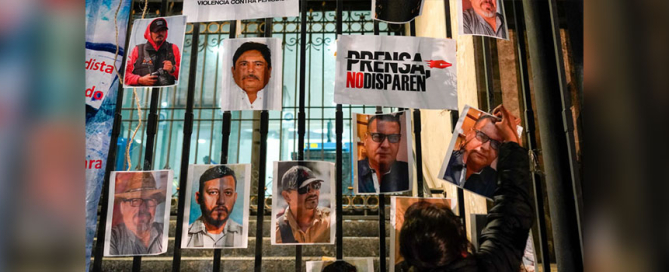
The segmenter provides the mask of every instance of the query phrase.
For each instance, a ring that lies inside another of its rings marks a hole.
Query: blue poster
[[[86,159],[85,163],[86,175],[86,270],[89,270],[93,239],[95,235],[97,219],[97,208],[100,198],[112,130],[118,86],[118,79],[115,69],[120,70],[124,53],[127,27],[132,0],[86,0],[86,58],[85,62],[86,78],[85,94],[86,108]],[[118,56],[114,59],[117,52],[118,43]]]

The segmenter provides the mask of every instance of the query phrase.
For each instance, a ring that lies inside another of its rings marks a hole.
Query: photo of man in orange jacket
[[[125,85],[134,86],[164,86],[175,85],[179,75],[180,59],[180,50],[177,45],[167,41],[169,27],[165,18],[155,18],[147,27],[144,34],[146,42],[135,46],[126,62]]]

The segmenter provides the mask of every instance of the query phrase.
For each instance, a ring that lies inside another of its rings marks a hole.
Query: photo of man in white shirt
[[[280,40],[276,39],[235,39],[227,41],[224,51],[228,54],[233,54],[231,59],[227,55],[222,58],[231,60],[228,64],[223,71],[227,71],[229,66],[231,77],[224,75],[226,84],[222,85],[221,106],[223,110],[281,110],[281,64],[273,64],[273,56],[276,63],[277,57],[272,55],[274,44],[280,44]],[[278,51],[278,62],[280,62],[281,53],[279,48],[279,50],[274,50],[275,54]],[[236,49],[231,43],[241,43]]]

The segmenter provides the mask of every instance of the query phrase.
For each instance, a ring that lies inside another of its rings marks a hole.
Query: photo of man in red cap
[[[179,76],[179,70],[181,58],[179,45],[183,43],[183,35],[185,28],[185,18],[182,16],[175,16],[171,17],[161,17],[150,20],[144,31],[143,37],[146,41],[144,43],[138,44],[132,49],[131,53],[126,61],[126,70],[124,78],[124,82],[126,86],[166,86],[175,85]],[[133,29],[133,37],[138,35],[143,20],[137,20]],[[177,35],[172,42],[168,41],[168,31]],[[138,36],[136,40],[142,40]]]

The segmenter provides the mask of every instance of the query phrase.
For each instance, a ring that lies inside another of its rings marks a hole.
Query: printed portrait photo
[[[125,73],[123,79],[123,83],[125,88],[140,87],[163,87],[174,86],[178,84],[180,72],[181,56],[185,37],[186,21],[186,16],[171,16],[167,17],[160,17],[152,19],[142,19],[134,20],[128,48],[126,59]]]
[[[408,23],[414,19],[422,13],[423,0],[404,0],[400,1],[394,0],[372,0],[372,14],[374,15],[374,19],[392,23]]]
[[[497,173],[496,169],[499,146],[509,139],[505,139],[505,130],[512,130],[519,141],[523,129],[519,125],[521,120],[512,114],[501,105],[494,109],[492,115],[472,107],[465,106],[454,130],[450,145],[439,174],[441,179],[487,198],[492,198],[497,184]]]
[[[389,266],[391,272],[396,271],[408,271],[409,267],[406,263],[401,253],[401,247],[414,248],[419,248],[426,245],[416,244],[417,240],[412,238],[412,235],[406,235],[402,237],[401,232],[412,234],[412,226],[417,223],[423,225],[421,229],[425,229],[425,221],[431,221],[438,222],[438,220],[432,220],[425,218],[421,211],[423,211],[430,215],[435,215],[451,213],[456,203],[448,198],[433,198],[405,197],[393,196],[391,199],[390,217],[391,223],[390,262]],[[410,224],[403,230],[405,223]],[[433,226],[440,229],[443,226]],[[403,241],[403,238],[411,242]]]
[[[227,39],[222,41],[223,53],[219,54],[221,66],[219,70],[221,74],[219,82],[220,98],[220,103],[222,111],[247,110],[281,110],[282,96],[282,58],[281,39],[275,38],[242,38],[238,39]]]
[[[353,153],[356,160],[354,164],[354,190],[356,194],[371,194],[404,192],[412,190],[413,178],[413,170],[412,143],[411,124],[409,111],[377,115],[359,114],[353,114],[353,135],[355,142],[353,146]]]
[[[335,219],[334,172],[334,163],[319,161],[283,161],[274,163],[273,179],[272,218],[271,225],[273,229],[271,233],[271,240],[273,245],[302,244],[333,244],[335,239]]]
[[[183,231],[182,236],[182,248],[246,248],[248,240],[249,199],[251,176],[251,164],[229,164],[225,165],[203,164],[201,165],[189,165],[186,193]]]
[[[458,7],[460,12],[458,12],[459,32],[460,35],[469,35],[484,36],[507,40],[508,40],[508,28],[502,0],[458,0]]]
[[[104,250],[104,256],[129,256],[158,255],[167,251],[168,232],[172,189],[173,174],[172,170],[161,170],[159,171],[115,171],[110,174],[108,211]]]
[[[354,257],[346,258],[342,259],[344,260],[336,261],[334,258],[324,257],[322,261],[306,261],[306,271],[309,272],[337,271],[344,271],[367,272],[374,272],[374,267],[373,258]]]

